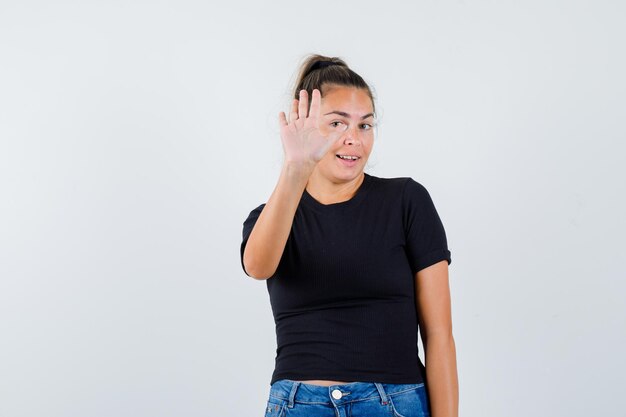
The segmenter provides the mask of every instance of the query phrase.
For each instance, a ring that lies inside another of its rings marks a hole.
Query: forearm
[[[262,211],[248,239],[244,253],[243,260],[246,271],[251,276],[258,279],[265,279],[271,277],[278,266],[290,232],[296,210],[305,188],[313,167],[297,164],[291,164],[287,162],[283,166],[277,185]]]
[[[453,335],[448,333],[446,334],[440,334],[428,335],[425,345],[425,362],[429,400],[430,400],[431,412],[431,417],[458,417],[458,381],[456,361],[456,350]]]

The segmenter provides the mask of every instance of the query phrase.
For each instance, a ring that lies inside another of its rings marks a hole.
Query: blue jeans
[[[288,379],[281,379],[271,385],[269,396],[265,411],[265,417],[430,417],[430,409],[428,397],[424,384],[397,384],[362,382],[357,382],[327,386],[321,386],[299,382]]]

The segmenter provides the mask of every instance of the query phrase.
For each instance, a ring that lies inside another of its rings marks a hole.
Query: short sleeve
[[[445,230],[442,222],[429,193],[424,186],[409,177],[403,191],[403,222],[406,239],[406,251],[413,274],[444,259],[451,265],[451,253],[448,248]]]
[[[245,273],[249,275],[245,269],[243,262],[243,257],[246,244],[251,233],[257,220],[265,205],[266,204],[262,204],[251,211],[249,215],[243,224],[242,241],[240,249],[241,266]]]

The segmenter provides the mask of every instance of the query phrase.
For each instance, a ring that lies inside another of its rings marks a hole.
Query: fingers
[[[311,104],[309,114],[310,119],[311,117],[311,121],[315,123],[315,125],[317,124],[317,120],[319,116],[320,109],[321,95],[319,90],[315,88],[312,92]]]
[[[300,91],[300,97],[298,109],[299,111],[299,115],[298,115],[300,119],[304,119],[307,117],[308,109],[308,95],[307,91],[303,89],[303,90]]]
[[[282,127],[287,126],[288,124],[285,113],[281,111],[279,114],[279,125]]]
[[[318,89],[314,89],[312,92],[311,106],[309,111],[308,94],[307,90],[302,89],[299,93],[299,99],[294,99],[292,102],[288,123],[294,122],[295,120],[302,119],[307,119],[310,115],[312,123],[316,124],[319,116],[321,98],[321,94]]]
[[[289,122],[293,122],[298,119],[298,100],[296,99],[295,98],[292,102],[291,110],[290,111]]]

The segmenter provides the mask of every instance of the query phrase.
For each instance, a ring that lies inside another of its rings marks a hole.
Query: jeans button
[[[333,398],[338,400],[342,398],[343,395],[341,391],[337,389],[334,389],[331,394]]]

